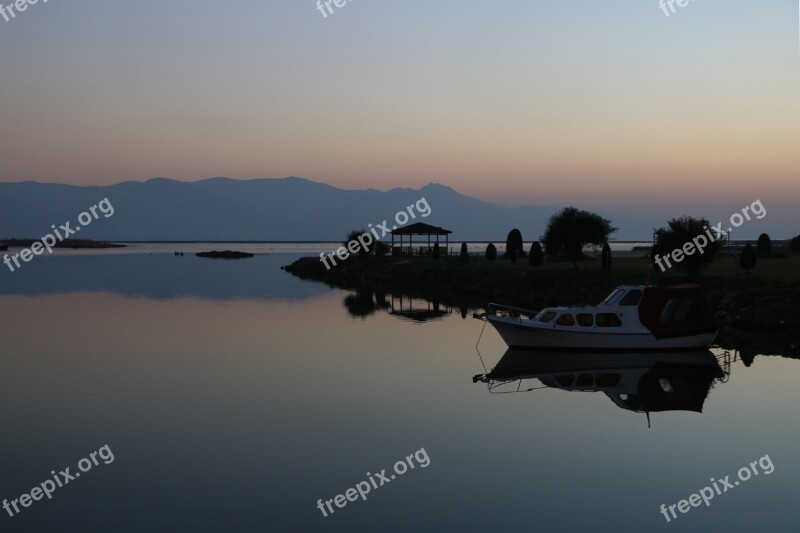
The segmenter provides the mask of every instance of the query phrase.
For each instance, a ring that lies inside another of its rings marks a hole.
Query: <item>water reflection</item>
[[[417,323],[423,323],[442,319],[451,314],[458,314],[465,320],[471,310],[483,310],[482,306],[454,297],[445,298],[416,296],[403,293],[391,293],[374,290],[366,287],[361,287],[345,297],[342,304],[351,316],[363,318],[373,315],[379,311],[385,312],[396,318]]]
[[[239,298],[297,300],[312,298],[329,293],[334,290],[320,283],[308,283],[280,272],[280,267],[295,256],[279,255],[260,255],[241,261],[230,261],[199,258],[192,255],[180,257],[171,254],[147,254],[127,252],[107,255],[69,255],[38,258],[13,273],[4,268],[0,272],[0,295],[18,295],[35,296],[76,293],[110,293],[133,297],[145,297],[162,300],[191,296],[211,300],[230,300]]]
[[[663,353],[630,353],[612,354],[527,351],[508,349],[491,371],[473,377],[473,382],[485,382],[490,393],[504,393],[527,392],[545,388],[555,388],[568,391],[601,392],[620,408],[639,413],[674,411],[702,412],[704,403],[716,379],[722,381],[727,375],[710,350],[687,352]]]

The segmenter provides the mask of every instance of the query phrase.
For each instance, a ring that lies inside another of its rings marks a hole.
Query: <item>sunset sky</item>
[[[347,188],[417,187],[435,181],[467,194],[507,205],[540,204],[622,209],[635,214],[658,208],[689,211],[711,203],[737,209],[757,198],[787,216],[800,202],[800,53],[797,1],[696,0],[667,18],[655,0],[559,1],[353,0],[324,19],[312,0],[181,0],[133,2],[118,0],[52,0],[34,5],[9,22],[0,19],[0,182],[36,181],[97,185],[162,176],[191,181],[216,176],[242,178],[298,176]]]

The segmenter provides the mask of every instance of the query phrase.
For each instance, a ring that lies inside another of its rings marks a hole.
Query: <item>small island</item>
[[[217,259],[239,259],[250,258],[254,257],[254,254],[245,252],[235,251],[209,251],[207,252],[199,252],[195,254],[197,257]]]

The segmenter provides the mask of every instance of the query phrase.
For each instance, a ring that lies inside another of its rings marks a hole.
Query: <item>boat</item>
[[[491,371],[473,377],[473,383],[481,382],[487,385],[490,393],[499,394],[536,391],[546,387],[575,392],[601,392],[619,408],[638,413],[648,413],[670,411],[686,411],[700,413],[714,380],[725,382],[730,371],[723,370],[714,354],[708,350],[662,352],[655,354],[644,352],[612,352],[599,354],[553,352],[508,349]]]
[[[635,351],[693,349],[708,348],[715,339],[720,326],[708,307],[701,286],[694,284],[683,284],[670,287],[635,285],[621,285],[596,306],[574,306],[548,307],[538,312],[510,306],[490,303],[485,318],[497,331],[510,348],[517,348],[578,351],[618,350],[631,350]]]

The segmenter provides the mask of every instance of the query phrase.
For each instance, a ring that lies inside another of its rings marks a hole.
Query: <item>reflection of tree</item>
[[[375,300],[373,298],[373,293],[369,291],[359,291],[354,294],[347,295],[344,300],[344,305],[352,317],[366,317],[375,313],[377,308]],[[382,299],[385,305],[385,295]]]
[[[390,304],[387,299],[385,293],[378,292],[375,295],[376,308],[380,310],[385,310],[390,308]]]

